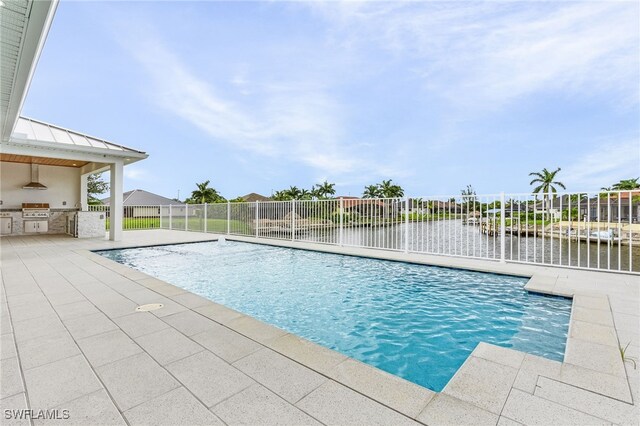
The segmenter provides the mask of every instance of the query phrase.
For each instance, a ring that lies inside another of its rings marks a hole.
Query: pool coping
[[[518,273],[512,265],[485,261],[478,268],[474,259],[470,262],[459,261],[455,258],[441,257],[434,262],[433,257],[403,253],[277,240],[263,240],[250,237],[223,236],[228,240],[403,262],[530,278],[525,287],[529,291],[550,295],[567,297],[573,300],[564,362],[551,361],[544,370],[531,373],[529,364],[535,364],[536,358],[521,352],[484,343],[477,346],[440,394],[435,392],[261,321],[212,301],[210,305],[193,308],[196,312],[322,375],[419,422],[425,423],[437,417],[437,409],[429,409],[432,402],[440,408],[449,397],[494,416],[501,416],[512,389],[531,391],[530,381],[535,379],[534,396],[540,380],[553,380],[571,389],[588,392],[629,404],[634,403],[624,363],[619,353],[619,342],[608,297],[587,291],[579,291],[571,287],[572,280],[559,281],[563,277],[562,268],[549,268],[537,273],[532,266],[532,273],[522,271],[522,265],[517,265]],[[478,397],[484,390],[475,386],[468,386],[469,382],[486,379],[475,363],[487,362],[509,378],[503,383],[499,383],[504,400],[491,405],[484,404]],[[179,303],[171,294],[177,290],[190,293],[184,289],[159,280],[139,282],[152,277],[87,250],[78,250],[78,252],[111,269],[120,269],[117,264],[146,277],[134,280],[142,285]],[[134,245],[118,245],[117,249],[139,247]],[[593,362],[593,354],[606,362]],[[207,241],[217,241],[216,236]]]

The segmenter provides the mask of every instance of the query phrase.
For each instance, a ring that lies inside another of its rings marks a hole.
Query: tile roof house
[[[171,214],[181,217],[188,213],[189,216],[193,216],[197,213],[195,209],[189,209],[184,203],[156,194],[140,189],[137,189],[123,193],[123,211],[124,217],[133,217],[137,218],[150,217],[158,217],[162,215],[168,215],[168,206],[171,206]],[[101,200],[105,206],[110,206],[109,197]]]
[[[346,196],[340,196],[336,198],[343,201],[342,202],[345,213],[356,213],[360,215],[370,215],[378,217],[382,216],[391,211],[390,207],[382,201],[375,199],[364,199],[356,197]]]
[[[141,189],[136,189],[123,193],[123,206],[148,206],[183,205],[184,203]],[[109,205],[110,198],[105,198],[101,200],[104,205]]]
[[[241,197],[244,201],[245,202],[266,201],[271,201],[271,198],[255,193],[250,193]]]

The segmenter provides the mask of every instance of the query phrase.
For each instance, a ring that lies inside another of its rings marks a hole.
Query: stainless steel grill
[[[50,218],[50,213],[49,204],[24,203],[22,206],[22,218]]]

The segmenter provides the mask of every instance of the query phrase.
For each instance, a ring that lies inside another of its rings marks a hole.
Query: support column
[[[118,241],[122,239],[123,213],[123,161],[119,161],[110,165],[110,222],[109,239],[113,241]]]
[[[89,174],[80,174],[80,207],[82,211],[88,211],[88,178]]]

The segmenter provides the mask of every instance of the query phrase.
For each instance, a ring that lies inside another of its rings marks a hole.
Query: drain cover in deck
[[[165,305],[157,303],[159,304],[147,304],[139,306],[135,309],[138,312],[146,312],[156,310],[161,308]]]

